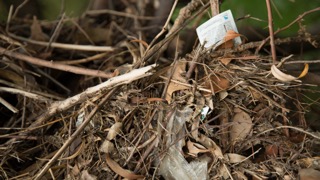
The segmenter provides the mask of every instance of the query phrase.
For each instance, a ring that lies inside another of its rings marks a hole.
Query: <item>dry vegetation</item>
[[[306,61],[295,61],[290,57],[285,57],[278,61],[260,51],[261,47],[269,49],[269,41],[251,42],[233,48],[232,39],[240,34],[230,35],[220,47],[213,51],[195,43],[191,52],[183,54],[185,43],[179,36],[193,18],[206,15],[203,10],[210,8],[210,3],[203,4],[197,0],[193,0],[182,9],[173,26],[167,30],[167,23],[156,39],[150,29],[157,21],[146,13],[138,14],[137,9],[148,9],[151,4],[119,3],[115,3],[116,11],[90,10],[87,15],[77,19],[62,15],[58,21],[50,22],[12,16],[5,26],[1,26],[0,43],[1,70],[0,75],[1,108],[0,137],[0,178],[7,179],[164,179],[188,179],[294,179],[307,174],[318,173],[320,135],[308,127],[304,116],[311,105],[303,101],[301,92],[312,85],[299,80],[304,76],[309,76],[307,64],[298,78],[287,74],[285,65],[302,64]],[[306,42],[316,47],[320,37],[309,34],[305,29],[301,29],[300,36],[274,40],[275,45],[284,44],[289,45],[295,42]],[[309,60],[309,64],[319,62]]]

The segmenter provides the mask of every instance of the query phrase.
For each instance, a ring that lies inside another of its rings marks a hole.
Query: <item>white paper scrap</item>
[[[232,30],[238,33],[238,32],[234,19],[230,10],[227,10],[213,17],[206,22],[199,26],[196,30],[201,46],[202,45],[207,48],[212,47],[216,47],[223,43],[223,38],[225,37],[226,33],[228,30]],[[234,39],[235,46],[241,44],[241,39],[242,38],[238,37]]]

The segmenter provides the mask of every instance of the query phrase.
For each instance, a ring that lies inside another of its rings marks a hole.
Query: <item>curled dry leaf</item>
[[[110,168],[111,169],[116,173],[121,176],[128,179],[141,179],[145,177],[141,175],[136,175],[136,174],[131,172],[127,170],[122,168],[119,164],[110,158],[109,154],[107,154],[106,157],[106,161],[108,165]]]
[[[109,132],[107,136],[107,140],[111,140],[115,138],[118,133],[120,132],[122,125],[122,123],[120,122],[116,122],[109,130]]]
[[[272,65],[271,69],[271,73],[272,73],[274,77],[281,81],[286,82],[292,81],[294,80],[298,80],[296,79],[304,77],[308,72],[309,66],[308,64],[307,64],[306,63],[304,69],[298,77],[295,77],[291,75],[287,74],[286,74],[281,71],[274,65]]]
[[[234,143],[234,141],[243,139],[247,137],[251,130],[253,125],[251,117],[245,112],[237,108],[236,108],[235,112],[237,113],[234,116],[232,121],[233,123],[230,130],[230,138]]]
[[[223,159],[224,158],[221,148],[210,138],[202,134],[198,135],[200,136],[199,138],[199,142],[207,148],[212,154],[220,159]]]
[[[225,159],[228,160],[229,163],[238,163],[243,162],[246,158],[247,157],[238,154],[232,153],[228,153],[224,155]]]
[[[191,142],[192,141],[188,141],[187,143],[187,147],[189,152],[188,154],[193,155],[191,156],[197,157],[198,153],[210,152],[208,151],[211,151],[205,148],[205,147],[200,144]]]
[[[271,69],[271,73],[272,73],[274,77],[281,81],[286,82],[292,81],[297,79],[297,78],[291,75],[287,74],[286,74],[281,71],[274,65],[272,65]]]
[[[309,69],[309,65],[307,64],[306,63],[303,71],[302,71],[298,78],[302,78],[303,77],[307,74]]]

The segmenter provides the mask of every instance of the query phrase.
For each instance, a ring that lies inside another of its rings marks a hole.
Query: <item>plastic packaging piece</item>
[[[188,119],[192,118],[193,110],[189,107],[185,107],[181,110],[177,109],[173,114],[169,120],[166,127],[168,133],[166,145],[169,149],[165,156],[160,163],[159,174],[167,180],[207,180],[207,166],[209,161],[208,158],[202,159],[198,158],[198,159],[188,163],[181,152],[182,152],[182,148],[185,144],[184,138],[186,133],[184,128],[185,124]],[[172,143],[176,143],[173,146]]]
[[[196,30],[199,40],[201,45],[204,45],[204,47],[208,48],[213,46],[216,47],[222,44],[227,31],[232,30],[238,33],[238,31],[231,12],[232,11],[228,10],[226,11],[221,13],[213,17],[206,22],[199,26]],[[242,38],[238,37],[234,39],[235,46],[241,44],[241,39]]]
[[[170,147],[168,153],[162,161],[159,170],[159,174],[167,180],[206,180],[207,178],[207,167],[208,161],[204,159],[200,161],[193,161],[189,164],[182,155],[179,150],[178,150],[174,147]]]

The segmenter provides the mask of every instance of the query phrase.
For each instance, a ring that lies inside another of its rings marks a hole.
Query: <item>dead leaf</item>
[[[110,129],[106,129],[110,131],[109,132],[107,136],[107,140],[111,140],[115,138],[118,133],[119,135],[120,129],[121,131],[122,123],[120,122],[116,122]]]
[[[246,138],[249,134],[251,130],[253,125],[251,117],[245,112],[237,108],[235,110],[236,114],[234,116],[232,121],[233,123],[230,130],[230,140],[234,142],[238,140],[242,140]]]
[[[319,180],[320,176],[320,171],[316,170],[312,168],[308,168],[304,169],[300,169],[299,172],[299,179],[302,180]]]
[[[219,49],[223,49],[232,48],[234,45],[233,39],[234,39],[241,36],[242,35],[232,30],[228,30],[224,38],[222,43],[219,47]]]
[[[101,152],[108,153],[112,153],[115,149],[114,145],[111,141],[107,140],[105,140],[102,144],[99,149]]]
[[[210,138],[202,134],[200,134],[199,137],[199,142],[207,148],[212,154],[220,159],[224,159],[224,158],[221,148]]]
[[[125,178],[132,179],[140,179],[145,177],[141,175],[136,175],[136,174],[131,172],[127,170],[122,168],[119,164],[110,158],[109,154],[107,154],[106,157],[106,161],[108,165],[110,168],[111,169],[116,173],[121,176]]]
[[[279,152],[279,147],[275,145],[267,145],[265,148],[265,155],[268,156],[277,157],[277,156]]]
[[[226,42],[234,39],[241,36],[242,35],[232,30],[228,30],[224,38],[224,42]]]
[[[307,64],[306,63],[303,71],[302,71],[298,78],[302,78],[303,77],[307,74],[309,69],[309,65]]]
[[[33,22],[30,28],[31,28],[31,34],[30,38],[34,40],[41,41],[47,41],[49,40],[49,36],[47,34],[43,33],[41,26],[35,15],[33,18]]]
[[[96,176],[89,174],[90,173],[86,170],[83,170],[81,173],[81,175],[80,180],[95,180],[98,178]]]
[[[203,88],[212,90],[212,88],[214,92],[213,93],[216,93],[225,90],[230,87],[230,81],[218,75],[212,75],[211,74],[210,79],[207,77],[203,78],[202,81],[201,85]],[[211,96],[212,94],[212,93],[206,92],[202,92],[204,96]]]
[[[271,73],[272,73],[274,77],[281,81],[285,82],[289,82],[295,80],[296,80],[303,77],[307,74],[309,69],[309,65],[307,64],[306,63],[304,69],[298,77],[295,77],[291,75],[287,74],[286,74],[281,71],[274,65],[272,65],[271,69]]]
[[[271,73],[272,73],[274,77],[281,81],[286,82],[292,81],[297,79],[297,78],[291,75],[287,74],[286,74],[281,71],[274,65],[272,65],[271,69]]]
[[[192,141],[188,141],[187,143],[187,147],[189,152],[188,154],[190,154],[192,156],[197,157],[198,153],[203,153],[211,151],[205,148],[205,147],[200,144],[191,142]]]
[[[232,153],[228,153],[224,155],[224,156],[229,163],[238,163],[243,162],[246,158],[247,157],[238,154]]]
[[[184,83],[187,83],[186,79],[182,76],[186,73],[186,62],[182,62],[178,61],[177,64],[168,70],[168,74],[169,76],[171,71],[172,73],[172,68],[175,68],[173,72],[172,78],[171,79]],[[189,87],[181,84],[176,83],[171,81],[168,86],[166,95],[165,99],[169,102],[167,103],[171,103],[171,98],[173,93],[177,91],[182,90],[189,89]]]
[[[296,161],[297,165],[299,165],[299,167],[303,167],[305,168],[310,167],[317,166],[317,165],[320,161],[320,156],[316,156],[318,157],[304,158],[300,159]]]

